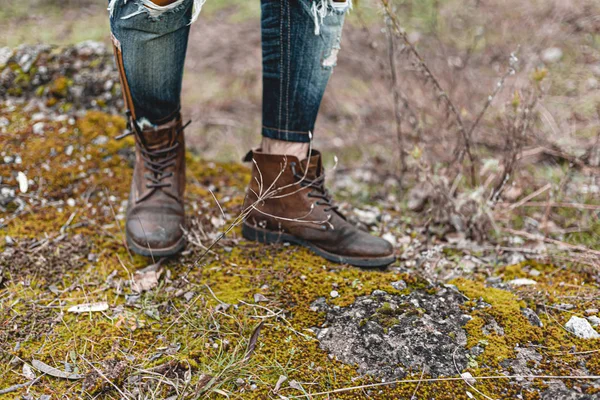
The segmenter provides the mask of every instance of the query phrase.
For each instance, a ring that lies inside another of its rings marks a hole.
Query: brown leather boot
[[[161,257],[174,255],[184,249],[185,241],[182,228],[185,223],[184,202],[185,180],[185,145],[183,128],[180,115],[175,120],[154,128],[139,129],[135,122],[131,122],[136,138],[136,158],[128,204],[126,226],[126,237],[129,248],[140,255]]]
[[[383,267],[395,261],[393,247],[387,241],[360,230],[348,222],[333,203],[324,186],[324,175],[319,151],[312,150],[311,158],[301,161],[292,156],[285,156],[262,153],[260,149],[246,157],[255,159],[251,180],[246,196],[244,209],[252,208],[243,224],[242,232],[246,239],[266,243],[287,242],[303,246],[330,261],[362,267]]]

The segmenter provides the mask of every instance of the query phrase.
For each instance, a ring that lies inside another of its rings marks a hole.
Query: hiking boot
[[[245,239],[267,243],[288,242],[306,247],[329,261],[361,267],[383,267],[395,261],[393,246],[386,241],[361,230],[349,223],[336,207],[324,186],[324,175],[320,152],[313,150],[310,158],[300,161],[295,157],[262,153],[259,149],[247,155],[246,160],[254,160],[251,182],[247,191],[244,210],[251,208],[243,224],[242,232]]]
[[[182,228],[185,223],[184,201],[185,181],[185,142],[181,118],[179,115],[175,120],[153,128],[140,129],[134,120],[130,124],[135,135],[136,147],[136,156],[126,218],[126,237],[129,248],[140,255],[161,257],[174,255],[184,248],[185,240]]]

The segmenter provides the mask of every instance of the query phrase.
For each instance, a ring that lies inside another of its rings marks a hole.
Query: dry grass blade
[[[343,393],[358,390],[404,384],[413,384],[437,382],[464,381],[464,377],[449,377],[446,378],[408,379],[362,385],[336,389],[332,390],[301,395],[287,396],[290,398],[309,398],[315,396],[329,396],[333,394]],[[473,379],[478,380],[514,380],[518,379],[549,380],[595,380],[600,379],[600,375],[567,376],[539,375],[496,375],[492,376],[474,376]]]
[[[16,384],[11,386],[4,389],[0,389],[0,395],[7,394],[30,386],[36,381],[34,380],[20,384]]]

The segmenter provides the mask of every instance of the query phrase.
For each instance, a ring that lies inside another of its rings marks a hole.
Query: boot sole
[[[287,242],[305,247],[320,256],[330,261],[341,264],[347,264],[358,267],[371,268],[379,268],[387,266],[397,260],[394,255],[381,257],[350,257],[337,255],[320,248],[312,243],[282,232],[268,230],[251,226],[243,222],[242,230],[242,234],[245,239],[261,243],[268,244],[282,243]]]
[[[184,249],[186,244],[185,237],[183,237],[175,244],[171,246],[164,248],[154,248],[144,247],[138,244],[126,234],[126,238],[127,244],[129,249],[135,253],[147,257],[168,257],[176,255]]]

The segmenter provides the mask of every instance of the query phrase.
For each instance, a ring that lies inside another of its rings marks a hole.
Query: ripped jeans
[[[351,0],[261,0],[261,17],[263,76],[263,87],[262,136],[274,139],[298,142],[308,142],[313,131],[322,98],[337,58],[345,13],[351,6]],[[190,25],[197,17],[205,0],[110,0],[111,28],[126,104],[134,120],[141,126],[145,124],[158,125],[168,122],[179,113],[183,73]]]

